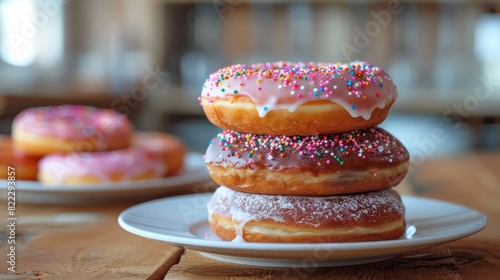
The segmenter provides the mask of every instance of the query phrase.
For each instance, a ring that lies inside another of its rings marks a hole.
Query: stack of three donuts
[[[383,70],[365,63],[335,64],[298,64],[279,62],[249,66],[235,65],[221,69],[210,76],[203,87],[201,103],[209,121],[224,129],[210,142],[204,161],[213,180],[220,185],[208,203],[209,223],[215,233],[224,240],[236,240],[254,242],[347,242],[398,239],[405,229],[404,206],[398,193],[391,189],[404,178],[407,171],[409,156],[407,151],[398,139],[376,125],[383,121],[397,94],[391,79]]]

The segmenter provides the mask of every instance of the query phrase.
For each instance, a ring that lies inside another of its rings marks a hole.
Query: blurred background
[[[128,115],[137,129],[164,131],[179,134],[194,151],[204,151],[208,142],[219,130],[206,121],[197,100],[203,83],[210,73],[229,64],[263,62],[280,60],[337,62],[364,60],[385,68],[398,86],[399,97],[388,118],[382,125],[401,140],[409,149],[415,164],[432,157],[472,150],[500,149],[500,1],[380,1],[374,0],[340,1],[269,1],[217,0],[203,1],[175,0],[169,1],[101,0],[0,0],[0,133],[9,133],[12,119],[20,110],[33,106],[78,103],[111,108]]]

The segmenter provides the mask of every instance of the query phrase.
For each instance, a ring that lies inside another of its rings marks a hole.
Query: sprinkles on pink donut
[[[329,134],[370,127],[383,121],[389,109],[397,97],[397,92],[392,80],[382,68],[358,61],[345,64],[337,63],[295,63],[281,61],[277,62],[247,65],[238,64],[222,68],[210,75],[203,85],[200,101],[210,121],[221,128],[253,133],[288,135]],[[261,130],[264,126],[253,115],[259,116],[262,123],[267,123],[275,127],[278,125],[278,130]],[[228,110],[241,115],[238,117],[226,112]],[[279,118],[285,123],[280,129]],[[252,128],[252,123],[256,125],[257,130]],[[251,119],[247,123],[243,118]],[[297,129],[301,133],[293,133]],[[308,129],[311,133],[303,132]],[[317,107],[306,108],[313,105]]]
[[[62,105],[60,106],[34,107],[21,112],[14,120],[14,124],[21,126],[25,129],[36,133],[50,136],[55,135],[64,139],[84,139],[98,130],[104,132],[117,132],[121,130],[128,129],[130,125],[125,115],[119,113],[108,109],[102,109],[88,106],[78,105]]]
[[[36,107],[27,109],[18,114],[13,121],[12,135],[16,148],[29,155],[41,156],[55,152],[87,152],[94,151],[111,150],[129,147],[131,142],[132,125],[125,115],[109,109],[104,109],[80,105],[63,105],[59,106]]]
[[[239,94],[248,96],[256,103],[260,116],[264,117],[269,111],[277,109],[286,109],[292,112],[301,104],[314,100],[331,100],[345,107],[353,117],[361,116],[365,119],[369,119],[374,108],[384,108],[387,100],[392,101],[398,96],[391,79],[382,68],[375,67],[365,62],[352,62],[348,64],[304,63],[281,62],[254,64],[249,67],[239,64],[223,68],[212,74],[204,84],[202,95],[208,98],[213,97],[222,97],[233,94]]]

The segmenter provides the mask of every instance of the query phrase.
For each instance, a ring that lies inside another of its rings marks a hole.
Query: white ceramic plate
[[[281,267],[311,267],[352,265],[373,262],[390,258],[396,255],[413,250],[425,248],[459,239],[478,232],[485,227],[487,221],[485,215],[475,210],[447,202],[415,197],[403,196],[403,201],[406,207],[407,230],[405,236],[397,240],[387,241],[344,243],[326,243],[312,244],[224,242],[217,238],[208,226],[206,204],[212,193],[201,193],[160,199],[136,205],[124,211],[119,215],[118,222],[123,229],[140,236],[162,241],[188,249],[196,250],[208,257],[227,262],[249,265]]]
[[[181,173],[176,176],[147,180],[100,184],[62,185],[43,185],[36,181],[16,181],[16,198],[18,203],[57,204],[92,204],[134,199],[149,199],[156,198],[184,190],[187,186],[206,181],[210,183],[210,178],[203,159],[203,155],[199,153],[189,152],[185,158],[185,164]],[[0,198],[6,199],[7,193],[7,180],[0,180]]]

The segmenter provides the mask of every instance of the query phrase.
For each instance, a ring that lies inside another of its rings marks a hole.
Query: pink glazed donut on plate
[[[158,178],[165,174],[167,168],[160,155],[150,153],[140,148],[130,148],[111,151],[94,152],[86,153],[58,153],[45,156],[40,160],[39,165],[38,179],[41,183],[48,184],[75,184],[98,183],[104,183],[139,180]]]
[[[200,101],[207,118],[215,125],[223,129],[256,134],[285,135],[313,135],[338,133],[375,126],[385,119],[390,108],[397,98],[397,90],[392,80],[383,69],[364,62],[353,62],[345,64],[321,63],[294,63],[282,61],[278,62],[247,65],[237,64],[220,69],[210,75],[203,85]]]
[[[12,137],[15,148],[24,154],[32,156],[42,156],[57,152],[86,152],[112,150],[126,148],[131,145],[132,125],[125,115],[109,109],[103,109],[80,105],[62,105],[30,108],[23,111],[16,116],[12,125]]]
[[[187,147],[183,141],[180,138],[173,134],[157,132],[136,132],[134,136],[133,143],[133,147],[139,147],[150,153],[156,154],[160,156],[167,167],[167,172],[164,176],[170,176],[177,175],[182,170],[184,163],[184,158],[187,152]]]

